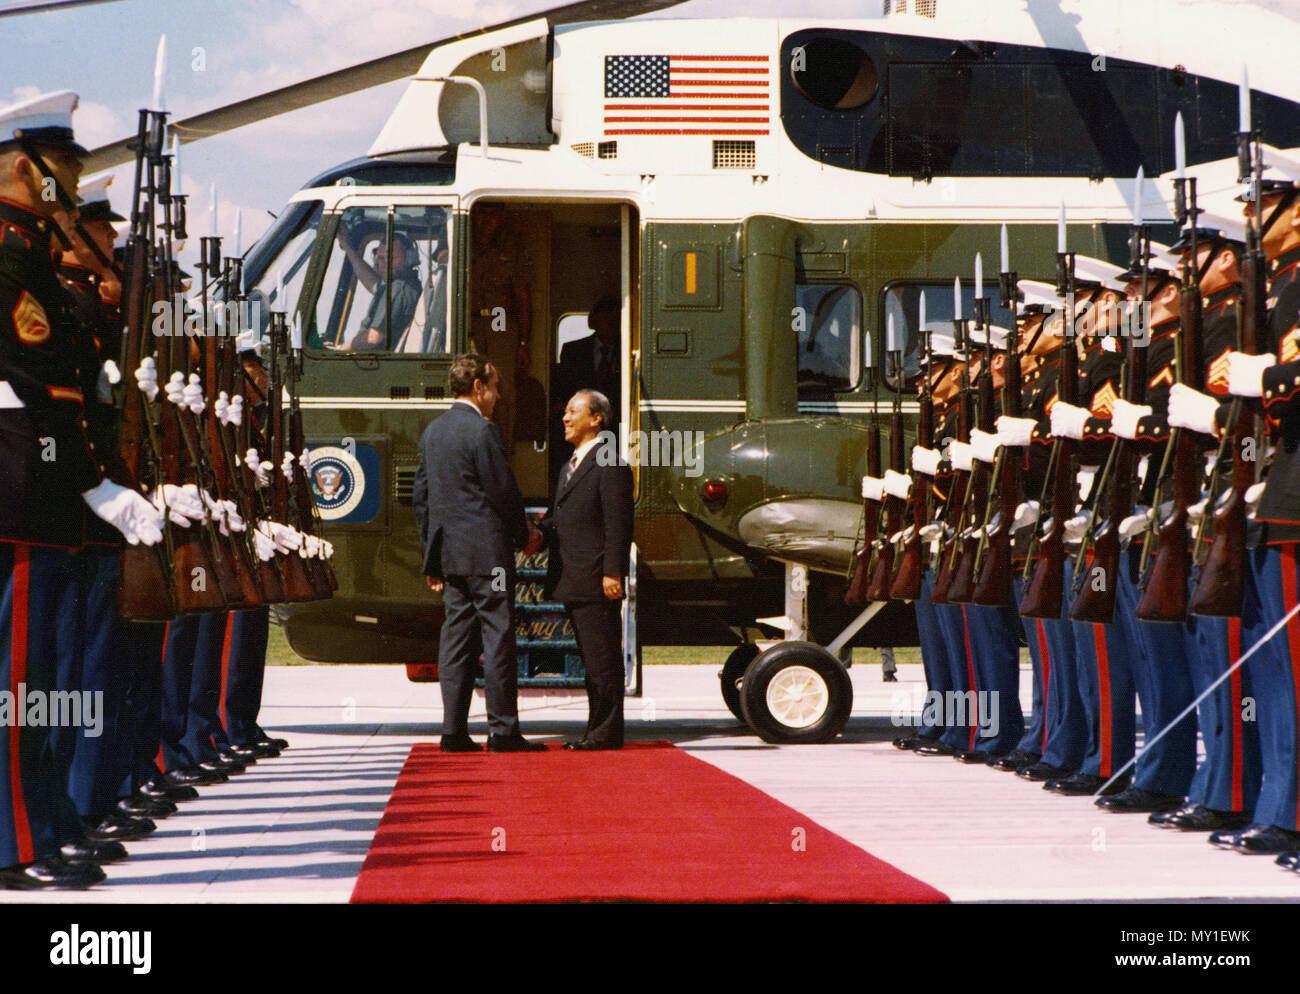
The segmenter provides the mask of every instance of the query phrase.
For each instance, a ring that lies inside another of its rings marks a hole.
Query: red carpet
[[[871,855],[748,784],[666,743],[633,743],[620,752],[504,754],[442,754],[433,743],[414,746],[397,781],[352,894],[352,903],[616,901],[697,902],[835,901],[840,902],[943,902],[947,896]]]

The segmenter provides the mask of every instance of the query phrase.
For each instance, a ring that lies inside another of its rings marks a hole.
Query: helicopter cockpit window
[[[862,304],[858,290],[850,285],[828,284],[796,284],[795,326],[797,339],[797,364],[799,393],[805,397],[829,391],[846,391],[855,388],[862,365],[861,352]]]
[[[265,335],[271,310],[291,313],[300,295],[322,215],[321,201],[297,203],[286,211],[250,255],[249,264],[258,268],[249,272],[256,275],[256,281],[249,287],[250,313],[257,320],[260,331]],[[269,250],[275,254],[262,265],[261,257],[263,244],[269,244]]]
[[[432,206],[407,206],[350,208],[343,213],[326,270],[309,341],[312,348],[343,352],[383,352],[397,354],[447,354],[451,349],[449,312],[449,225],[447,208]]]

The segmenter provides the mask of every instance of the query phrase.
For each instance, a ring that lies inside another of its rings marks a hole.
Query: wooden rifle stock
[[[889,591],[890,599],[916,600],[920,597],[922,586],[924,545],[921,534],[929,519],[929,480],[921,474],[914,473],[911,501],[912,515],[912,531],[904,546],[901,561]],[[932,447],[933,427],[933,403],[928,389],[923,387],[920,399],[918,419],[918,445],[927,448]],[[922,384],[928,374],[928,369],[922,373]]]
[[[283,313],[274,313],[272,317],[270,377],[268,402],[272,469],[272,519],[282,525],[289,525],[289,507],[288,482],[282,469],[285,450],[285,433],[279,353],[284,340]],[[297,602],[318,599],[317,589],[312,584],[304,558],[295,551],[277,556],[286,602]]]
[[[1244,601],[1244,583],[1247,519],[1246,492],[1255,481],[1256,463],[1250,458],[1255,429],[1255,413],[1248,405],[1239,400],[1234,405],[1234,417],[1232,425],[1232,480],[1229,492],[1213,511],[1214,535],[1208,558],[1202,567],[1188,609],[1199,616],[1241,617]],[[1256,243],[1257,237],[1252,228],[1250,247],[1243,257],[1240,351],[1257,355],[1260,332],[1266,327],[1264,259]]]
[[[1020,449],[1004,447],[1001,454],[1000,473],[996,481],[998,516],[987,532],[985,559],[971,598],[972,603],[983,606],[998,606],[1010,603],[1012,592],[1012,528],[1019,499],[1021,478],[1020,465],[1023,455]],[[1004,367],[1004,391],[1003,414],[1010,417],[1021,417],[1020,357],[1013,313],[1012,318],[1012,335],[1008,342],[1007,357]]]
[[[979,544],[980,511],[988,504],[991,472],[991,466],[976,459],[971,472],[968,492],[957,526],[960,551],[947,594],[949,601],[956,603],[971,603],[975,585],[975,567]],[[992,353],[986,353],[977,388],[979,427],[981,431],[992,432],[994,426],[993,393],[990,357]]]
[[[902,528],[903,500],[887,493],[884,502],[885,531],[879,540],[879,549],[867,593],[868,601],[885,601],[889,599],[895,552],[891,537]],[[895,472],[902,472],[904,464],[902,419],[899,395],[896,391],[890,422],[890,468]]]
[[[879,524],[880,504],[864,497],[863,504],[864,530],[862,544],[855,555],[852,574],[843,601],[849,605],[861,605],[865,603],[871,579],[870,565]],[[866,463],[868,477],[879,477],[881,470],[881,439],[877,413],[873,412],[872,426],[869,433]]]

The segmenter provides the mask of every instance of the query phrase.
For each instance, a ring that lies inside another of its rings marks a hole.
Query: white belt
[[[0,409],[20,409],[25,407],[25,405],[12,388],[8,381],[0,380]]]

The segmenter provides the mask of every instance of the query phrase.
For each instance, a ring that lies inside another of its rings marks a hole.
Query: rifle
[[[1189,509],[1200,497],[1200,452],[1192,433],[1173,427],[1165,450],[1154,498],[1151,522],[1143,549],[1141,574],[1144,586],[1135,614],[1142,621],[1182,622],[1188,608],[1189,552]],[[1180,312],[1176,369],[1177,383],[1194,384],[1201,368],[1202,312],[1198,267],[1196,180],[1175,179],[1178,192],[1176,202],[1179,225],[1191,220],[1189,254],[1185,262],[1180,289]],[[1173,497],[1171,511],[1155,530],[1158,548],[1149,572],[1145,568],[1151,555],[1152,535],[1161,502],[1159,494],[1172,461]]]
[[[1255,482],[1259,462],[1253,456],[1256,419],[1254,411],[1239,398],[1234,400],[1229,418],[1231,427],[1224,441],[1232,446],[1231,487],[1217,504],[1212,502],[1214,535],[1210,550],[1188,604],[1193,614],[1224,617],[1241,617],[1244,600],[1244,565],[1246,561],[1246,492]],[[1242,289],[1239,351],[1257,355],[1260,337],[1267,328],[1266,261],[1263,254],[1260,209],[1260,189],[1263,164],[1258,132],[1241,132],[1238,136],[1239,181],[1250,180],[1256,215],[1246,228],[1246,247],[1242,262]],[[1216,496],[1211,487],[1211,502]]]
[[[879,542],[879,549],[866,597],[870,601],[885,601],[889,599],[895,554],[892,538],[902,527],[903,500],[891,494],[886,494],[884,504],[885,531]],[[894,388],[890,424],[890,469],[900,474],[904,468],[904,439],[902,422],[901,401],[903,358],[901,349],[890,352],[887,348],[885,373],[887,377],[890,355],[894,356],[895,375],[898,381]]]
[[[1012,526],[1019,501],[1022,453],[1002,445],[999,449],[993,474],[997,498],[989,500],[975,558],[976,574],[979,578],[971,597],[971,603],[983,606],[998,606],[1010,602],[1012,565]],[[1000,303],[1011,315],[1004,375],[1002,411],[1005,416],[1021,417],[1020,359],[1016,307],[1017,274],[1004,271],[999,274]],[[998,509],[998,516],[990,528],[989,518],[995,505]],[[988,554],[981,565],[981,558],[987,545]]]
[[[1075,472],[1075,440],[1059,436],[1054,442],[1039,504],[1040,508],[1051,507],[1051,516],[1041,535],[1036,527],[1026,559],[1023,577],[1025,589],[1020,606],[1021,615],[1033,618],[1059,619],[1063,608],[1066,549],[1064,537],[1065,522],[1074,512],[1074,498],[1077,486]],[[1056,398],[1061,402],[1073,405],[1077,402],[1077,353],[1073,330],[1075,303],[1074,254],[1062,251],[1057,254],[1057,291],[1064,301],[1065,309]]]
[[[298,386],[302,371],[302,351],[300,342],[294,341],[288,360],[288,389],[290,401],[289,432],[289,449],[296,457],[293,464],[292,497],[296,518],[296,526],[303,535],[319,538],[320,527],[318,512],[303,462],[306,449],[299,398]],[[318,599],[329,598],[338,587],[332,568],[322,552],[305,558],[310,581]]]
[[[953,554],[957,559],[947,597],[952,603],[971,603],[974,590],[976,557],[982,533],[981,509],[989,505],[990,467],[977,459],[972,468],[958,525],[959,537]],[[974,329],[986,331],[986,352],[976,386],[977,418],[979,430],[991,433],[994,428],[994,395],[991,366],[992,351],[991,325],[988,320],[986,301],[978,296],[974,301],[975,317]]]
[[[123,313],[125,328],[122,345],[122,368],[126,383],[119,396],[122,407],[120,453],[135,488],[145,494],[162,482],[159,443],[144,394],[130,382],[143,357],[151,311],[150,274],[155,219],[152,181],[155,162],[161,155],[165,118],[141,109],[136,144],[135,180],[131,216],[131,231],[126,251],[123,281]],[[121,549],[117,607],[123,618],[158,621],[174,618],[177,609],[172,594],[174,546],[171,528],[164,526],[164,542],[151,547],[126,544]]]
[[[929,484],[920,473],[913,475],[912,510],[912,527],[904,545],[902,558],[889,591],[890,599],[916,600],[921,595],[924,550],[921,534],[929,519]],[[924,448],[933,447],[933,400],[929,382],[931,363],[929,331],[922,325],[921,330],[925,361],[924,369],[918,379],[919,403],[917,445]]]
[[[284,458],[286,437],[283,413],[283,382],[280,370],[279,354],[287,340],[287,335],[284,311],[274,311],[271,315],[271,332],[269,394],[267,399],[270,406],[269,417],[272,476],[271,518],[281,525],[290,526],[288,481],[282,469]],[[317,599],[320,595],[310,579],[304,559],[297,551],[275,556],[280,567],[285,597],[290,603]]]
[[[1096,490],[1098,496],[1090,525],[1096,524],[1102,494],[1108,495],[1106,516],[1096,528],[1085,533],[1076,562],[1075,593],[1069,612],[1070,620],[1108,625],[1113,618],[1118,589],[1122,554],[1119,525],[1134,509],[1135,447],[1129,439],[1117,438],[1113,442],[1109,456]],[[1142,292],[1134,325],[1139,334],[1130,338],[1122,375],[1124,399],[1130,403],[1142,405],[1146,387],[1146,346],[1136,346],[1136,340],[1150,331],[1141,327],[1144,307],[1149,297],[1148,275],[1149,235],[1147,227],[1139,222],[1135,226],[1131,244],[1135,246],[1142,265]],[[1092,550],[1091,561],[1085,559],[1090,543]]]
[[[870,566],[876,542],[880,516],[880,504],[863,496],[863,541],[855,555],[850,581],[843,601],[849,605],[865,604],[872,577]],[[881,475],[881,442],[878,407],[879,393],[879,382],[874,370],[874,357],[868,333],[866,345],[867,375],[872,378],[873,402],[871,427],[868,436],[866,464],[866,476],[876,478]]]
[[[970,471],[955,470],[946,503],[941,513],[946,536],[939,548],[939,567],[931,598],[932,603],[950,603],[949,593],[953,578],[960,526],[964,513]],[[954,343],[955,359],[960,365],[960,384],[957,399],[958,434],[964,442],[970,440],[970,393],[969,366],[963,355],[965,351],[965,328],[963,319],[959,316],[954,319]]]

